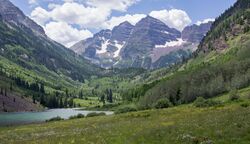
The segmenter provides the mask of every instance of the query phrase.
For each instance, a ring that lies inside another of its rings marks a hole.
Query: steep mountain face
[[[111,38],[113,41],[116,40],[120,42],[124,42],[128,40],[132,31],[134,27],[134,26],[129,23],[129,22],[126,21],[117,26],[113,28],[112,32],[112,36]]]
[[[182,32],[182,38],[184,41],[188,41],[194,43],[199,43],[203,38],[208,31],[209,31],[212,24],[212,22],[207,22],[209,23],[204,23],[199,25],[193,24],[195,25],[187,26]]]
[[[240,35],[243,33],[248,33],[250,29],[250,10],[249,12],[250,5],[250,1],[248,0],[238,0],[235,4],[219,17],[216,20],[213,24],[211,28],[211,32],[210,30],[207,35],[203,40],[199,46],[199,50],[196,52],[200,52],[207,53],[213,50],[220,51],[222,51],[230,47],[229,46],[228,40],[229,40],[233,37]]]
[[[190,26],[184,29],[182,33],[175,29],[169,27],[161,21],[152,17],[148,16],[140,21],[134,26],[127,22],[122,23],[118,26],[111,30],[104,30],[98,33],[92,38],[87,39],[80,42],[74,45],[71,49],[78,53],[82,55],[86,58],[91,60],[92,62],[102,66],[103,67],[115,67],[122,68],[135,67],[139,68],[152,69],[164,67],[168,67],[180,62],[184,59],[188,58],[193,51],[197,49],[197,45],[210,28],[211,24],[212,23],[197,25]]]
[[[1,19],[0,24],[0,68],[13,75],[17,75],[25,79],[42,82],[51,87],[57,89],[64,86],[70,86],[74,87],[77,86],[78,81],[84,81],[84,79],[89,77],[92,75],[99,74],[100,69],[91,64],[81,56],[77,56],[74,52],[55,42],[48,38],[44,33],[43,29],[23,14],[20,10],[7,0],[1,0],[0,5],[1,9],[0,10]]]
[[[22,25],[26,27],[31,29],[31,30],[37,34],[39,34],[45,36],[45,33],[42,27],[37,24],[32,20],[30,19],[26,16],[24,14],[20,9],[16,7],[8,0],[0,0],[0,12],[2,19],[6,21],[6,22],[13,23],[17,25]]]
[[[131,35],[131,36],[126,45],[123,49],[122,53],[122,57],[123,59],[130,58],[128,59],[133,58],[138,56],[141,57],[151,51],[155,46],[156,45],[163,45],[167,42],[171,41],[175,41],[179,38],[181,37],[181,33],[175,29],[170,28],[162,22],[156,19],[149,16],[147,16],[147,17],[143,19],[135,25],[135,27]]]
[[[86,58],[91,60],[92,62],[97,64],[103,67],[111,67],[117,60],[119,56],[121,49],[122,48],[129,37],[131,32],[134,27],[134,26],[127,22],[125,22],[113,28],[113,30],[103,30],[96,34],[91,38],[81,41],[70,48],[73,50],[77,53],[82,55]]]

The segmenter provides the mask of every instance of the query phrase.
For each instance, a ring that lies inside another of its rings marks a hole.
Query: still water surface
[[[74,116],[80,113],[86,116],[88,113],[95,112],[100,113],[100,111],[88,111],[76,109],[51,109],[49,110],[48,110],[40,112],[23,112],[5,113],[0,113],[0,126],[15,125],[27,124],[34,123],[45,122],[45,121],[58,116],[62,118],[67,119],[71,116]],[[110,115],[114,113],[112,112],[106,112],[105,111],[106,115]]]

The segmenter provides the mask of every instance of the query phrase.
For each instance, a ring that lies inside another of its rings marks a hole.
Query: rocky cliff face
[[[34,33],[39,34],[45,36],[45,33],[42,27],[37,24],[32,20],[30,19],[26,16],[24,14],[20,9],[15,6],[8,0],[0,0],[0,13],[3,20],[21,27],[24,26],[31,29]]]
[[[82,41],[78,43],[71,47],[74,51],[95,63],[103,67],[117,67],[121,68],[128,67],[138,67],[142,68],[151,69],[165,67],[173,65],[189,57],[192,52],[197,49],[197,45],[210,28],[211,23],[198,25],[193,25],[186,28],[181,32],[173,28],[168,27],[166,24],[159,20],[149,16],[147,16],[140,21],[134,26],[127,22],[124,22],[110,30],[103,30],[98,33],[91,38]]]
[[[120,53],[121,49],[129,38],[132,30],[133,30],[134,26],[127,22],[124,22],[119,25],[113,28],[113,30],[103,30],[96,34],[91,38],[81,41],[78,43],[72,46],[71,49],[78,53],[82,55],[86,58],[91,60],[92,62],[97,64],[103,67],[111,67],[119,58]]]
[[[113,28],[112,33],[112,35],[111,40],[113,41],[117,40],[115,41],[123,42],[128,40],[132,31],[134,27],[134,26],[129,23],[129,22],[126,21],[117,26]]]
[[[186,41],[188,41],[194,43],[199,43],[209,30],[212,24],[212,22],[207,22],[209,23],[206,23],[198,25],[194,24],[195,25],[187,26],[182,32],[182,39]]]
[[[167,42],[171,41],[175,41],[179,38],[181,37],[181,33],[178,30],[169,28],[169,27],[159,20],[149,16],[147,16],[147,17],[143,19],[135,25],[135,27],[131,35],[123,49],[122,54],[122,58],[125,59],[129,58],[141,57],[146,54],[153,50],[156,45],[163,45]]]

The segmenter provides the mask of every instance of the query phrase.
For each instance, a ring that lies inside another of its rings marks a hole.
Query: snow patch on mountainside
[[[126,42],[122,42],[122,44],[117,41],[113,41],[115,42],[115,45],[114,45],[117,49],[118,47],[118,50],[114,52],[114,57],[118,57],[120,53],[120,52],[123,47],[125,43]]]
[[[96,53],[98,54],[102,54],[107,52],[107,48],[110,43],[109,44],[109,40],[106,40],[102,43],[101,50],[99,50],[97,49]]]
[[[160,32],[167,34],[171,34],[167,31],[162,31]]]
[[[166,42],[165,45],[156,45],[155,48],[162,48],[171,47],[180,46],[184,44],[185,43],[187,42],[183,40],[184,39],[178,38],[177,41],[174,41]]]

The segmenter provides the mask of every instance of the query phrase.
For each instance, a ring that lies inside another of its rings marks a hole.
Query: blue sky
[[[236,2],[236,0],[10,0],[27,15],[44,27],[47,35],[53,39],[69,47],[78,41],[92,36],[95,33],[101,29],[112,29],[113,27],[126,20],[133,24],[134,24],[147,15],[149,15],[159,19],[168,25],[181,31],[185,26],[196,23],[200,20],[200,23],[206,19],[212,20],[218,16]]]

